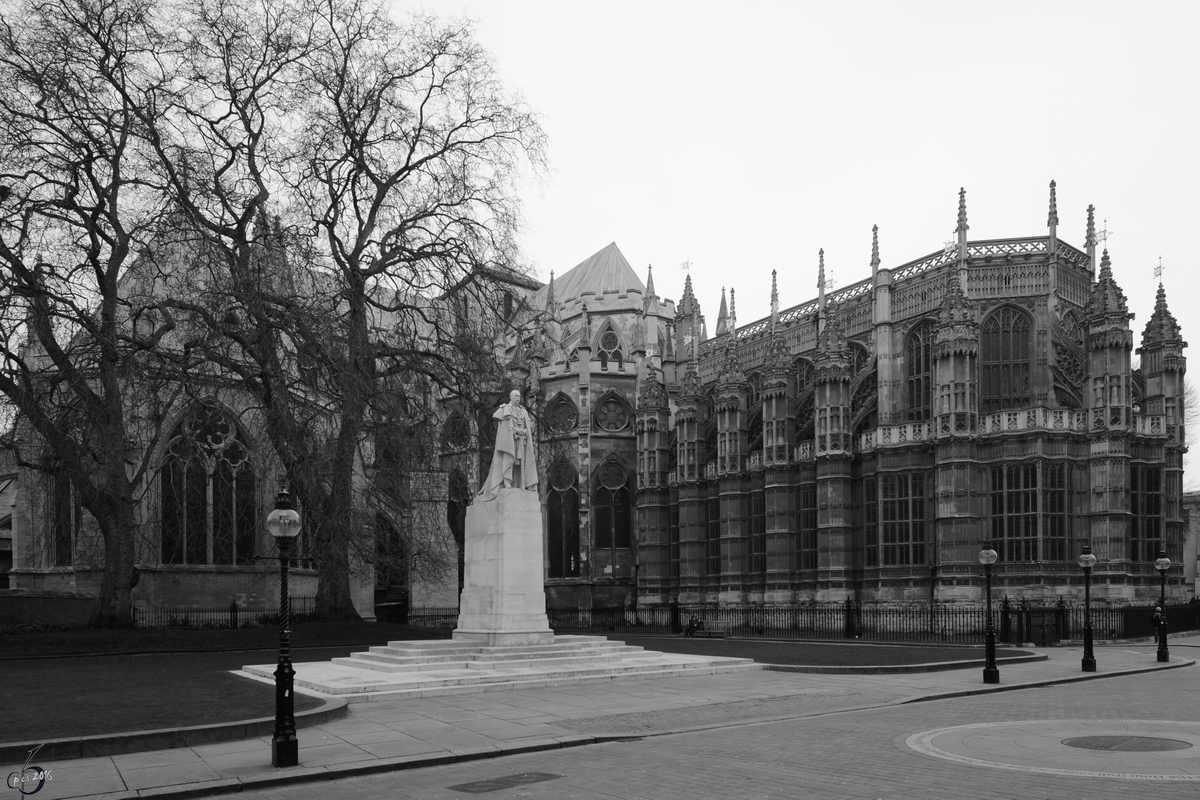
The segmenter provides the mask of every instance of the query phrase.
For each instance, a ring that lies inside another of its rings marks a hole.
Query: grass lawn
[[[274,686],[233,675],[228,671],[250,664],[275,663],[278,652],[278,627],[232,630],[141,629],[112,631],[90,630],[20,634],[0,636],[0,706],[8,710],[0,734],[0,742],[18,742],[236,721],[274,715]],[[449,633],[380,623],[309,623],[295,626],[292,634],[293,662],[325,661],[392,640],[443,637]],[[296,712],[316,707],[322,702],[298,693],[295,700]],[[139,654],[63,657],[74,653],[143,651]]]
[[[984,647],[961,647],[873,644],[854,642],[794,642],[747,639],[690,639],[679,637],[639,637],[615,635],[608,637],[648,649],[677,653],[751,658],[760,663],[812,666],[893,666],[976,659],[984,658]],[[1025,655],[1029,652],[1003,647],[996,652],[999,658],[1009,655]]]
[[[0,635],[0,707],[7,709],[0,742],[18,742],[236,721],[274,715],[274,688],[270,685],[229,674],[247,664],[273,663],[277,660],[278,628],[230,630],[141,629],[117,631],[89,630]],[[739,639],[694,639],[613,635],[651,650],[746,657],[767,663],[801,665],[898,665],[981,658],[982,648],[819,642],[775,642]],[[449,632],[380,623],[306,623],[293,628],[293,662],[325,661],[392,640],[447,637]],[[296,711],[318,707],[321,702],[298,693]],[[1022,652],[1002,648],[1000,655]]]

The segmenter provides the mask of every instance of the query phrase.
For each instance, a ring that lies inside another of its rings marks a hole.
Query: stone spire
[[[1050,192],[1048,222],[1049,236],[1049,251],[1052,256],[1057,250],[1057,228],[1058,220],[1056,196],[1056,181],[1052,180],[1050,183]]]
[[[1089,204],[1087,211],[1087,226],[1085,240],[1086,251],[1088,258],[1090,269],[1094,275],[1096,269],[1096,246],[1097,242],[1094,215],[1094,205]]]
[[[677,318],[686,318],[692,316],[693,311],[697,304],[693,290],[691,277],[689,272],[685,279],[685,285],[683,293],[677,308]]]
[[[871,264],[873,283],[877,275],[880,264],[878,237],[878,225],[874,225],[872,229],[872,245]]]
[[[831,304],[827,316],[826,323],[818,335],[816,363],[819,380],[823,370],[829,378],[831,369],[835,372],[840,370],[845,372],[847,378],[850,365],[849,348],[842,326],[838,304]]]
[[[1177,321],[1168,308],[1163,285],[1160,280],[1157,292],[1156,301],[1153,313],[1144,330],[1142,341],[1143,348],[1159,345],[1175,345],[1181,348],[1187,345],[1181,338],[1181,329]]]
[[[965,187],[960,187],[957,225],[956,229],[958,249],[958,269],[960,273],[960,281],[964,280],[961,273],[965,271],[967,254],[967,234],[968,228],[965,192]]]
[[[935,339],[932,356],[937,359],[956,354],[976,354],[978,347],[978,325],[975,314],[974,306],[964,293],[958,276],[954,270],[947,274],[946,288],[935,329]]]
[[[715,332],[715,336],[720,336],[726,333],[728,329],[728,314],[725,289],[723,286],[721,300]]]
[[[770,305],[771,310],[770,315],[770,325],[773,332],[778,323],[779,313],[779,302],[777,286],[777,273],[774,269],[772,272],[772,283]]]
[[[1097,283],[1085,305],[1084,314],[1089,319],[1102,319],[1111,321],[1132,319],[1125,296],[1113,277],[1108,251],[1105,249],[1102,255]]]
[[[699,313],[698,306],[693,303],[692,330],[697,332],[691,340],[691,352],[680,387],[680,400],[697,400],[701,394],[701,384],[698,366],[699,336]]]
[[[825,287],[826,283],[824,259],[824,251],[822,247],[819,252],[818,287],[818,311],[817,316],[818,334],[823,331],[826,323],[826,296]]]
[[[648,265],[648,269],[646,285],[646,291],[643,309],[644,313],[657,313],[658,309],[657,297],[655,291],[652,270],[652,265]]]
[[[549,283],[548,282],[545,309],[545,317],[548,319],[557,319],[557,307],[555,298],[554,273],[555,272],[551,271]]]
[[[641,385],[638,398],[638,409],[653,409],[666,408],[670,405],[666,392],[659,378],[652,360],[647,360],[646,373]]]
[[[736,309],[735,290],[731,289],[730,294],[731,302],[729,320],[729,335],[725,341],[721,380],[725,383],[740,382],[744,380],[738,348],[738,336],[736,320]]]

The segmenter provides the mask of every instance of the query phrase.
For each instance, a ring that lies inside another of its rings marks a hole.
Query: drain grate
[[[1135,736],[1090,736],[1069,738],[1061,741],[1066,746],[1083,749],[1110,751],[1143,752],[1170,751],[1186,749],[1192,747],[1191,743],[1184,741],[1157,737]]]
[[[466,793],[479,794],[506,789],[510,789],[519,786],[557,779],[563,777],[555,774],[533,772],[527,772],[481,781],[451,786],[447,789]]]

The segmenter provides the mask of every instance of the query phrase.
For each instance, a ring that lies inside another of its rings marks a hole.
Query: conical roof
[[[1093,322],[1108,321],[1116,321],[1123,322],[1131,318],[1125,296],[1113,277],[1107,248],[1102,255],[1100,275],[1085,306],[1085,316]]]

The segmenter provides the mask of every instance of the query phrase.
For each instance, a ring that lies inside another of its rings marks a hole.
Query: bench
[[[728,634],[728,625],[724,623],[709,623],[705,622],[703,627],[699,628],[692,633],[692,638],[725,638]]]

